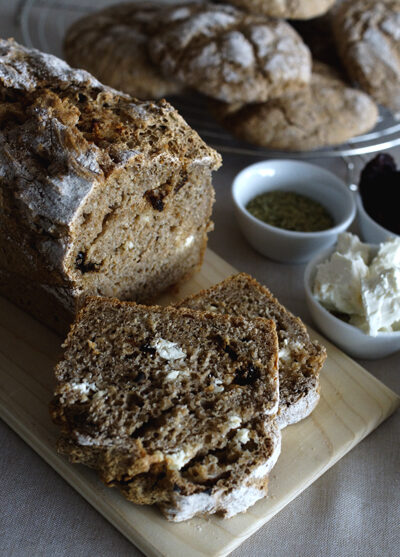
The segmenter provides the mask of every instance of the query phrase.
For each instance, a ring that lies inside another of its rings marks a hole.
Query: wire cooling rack
[[[223,153],[260,157],[275,158],[287,157],[307,159],[341,157],[347,166],[349,183],[354,182],[351,178],[355,164],[351,161],[354,156],[360,156],[395,147],[400,145],[400,120],[396,120],[388,110],[381,107],[377,125],[371,132],[355,137],[341,145],[311,151],[291,153],[260,148],[233,138],[230,134],[215,122],[207,109],[207,102],[203,97],[196,95],[180,96],[171,98],[172,104],[177,108],[191,126],[212,146]],[[108,5],[120,3],[121,0],[22,0],[17,13],[17,22],[20,28],[23,40],[26,45],[63,57],[62,46],[63,38],[67,28],[77,19],[94,10],[98,10]]]

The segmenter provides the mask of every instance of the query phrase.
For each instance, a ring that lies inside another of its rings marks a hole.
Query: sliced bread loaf
[[[211,182],[211,170],[220,166],[220,157],[201,140],[168,103],[141,102],[107,87],[83,70],[75,70],[56,57],[0,39],[0,292],[62,333],[73,318],[75,310],[87,295],[99,295],[139,301],[148,301],[166,288],[194,272],[201,263],[207,240],[214,194]],[[18,285],[29,283],[29,293]]]
[[[265,494],[267,475],[279,452],[280,436],[273,419],[278,407],[278,345],[274,322],[263,319],[247,321],[242,318],[182,309],[143,306],[111,299],[91,298],[79,314],[66,341],[64,358],[56,368],[57,385],[52,406],[52,418],[61,426],[62,434],[58,447],[73,462],[80,462],[95,468],[108,485],[119,487],[130,500],[142,504],[159,503],[169,519],[182,520],[199,513],[223,511],[230,515],[244,509]]]
[[[212,287],[186,299],[180,303],[178,307],[186,307],[198,310],[241,316],[250,319],[263,317],[273,320],[276,324],[279,343],[279,365],[280,397],[279,410],[277,418],[281,428],[307,417],[315,407],[319,399],[319,372],[326,357],[326,350],[316,342],[312,342],[302,321],[286,310],[270,292],[267,288],[261,285],[254,279],[245,273],[241,273],[231,277],[224,281]]]

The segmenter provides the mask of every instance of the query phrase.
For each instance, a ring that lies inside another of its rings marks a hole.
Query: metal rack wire
[[[400,145],[400,124],[387,109],[381,108],[377,125],[373,130],[365,134],[355,137],[343,144],[311,151],[290,153],[257,147],[235,139],[229,133],[216,123],[208,112],[205,99],[197,94],[189,97],[173,97],[172,102],[194,129],[212,146],[223,153],[253,157],[274,158],[280,158],[287,157],[304,159],[331,158],[341,158],[346,165],[349,182],[354,184],[352,176],[357,165],[354,158],[395,147]],[[120,0],[22,0],[17,15],[17,23],[21,30],[23,40],[26,45],[35,47],[62,57],[62,42],[66,29],[78,18],[91,11],[100,9],[106,5],[120,2]]]

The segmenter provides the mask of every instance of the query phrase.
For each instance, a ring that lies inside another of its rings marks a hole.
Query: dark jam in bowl
[[[396,168],[396,164],[393,158],[388,154],[381,153],[368,162],[361,173],[359,189],[364,208],[367,214],[376,222],[388,230],[396,234],[400,235],[400,171]]]
[[[318,202],[306,196],[291,191],[274,190],[258,195],[247,203],[246,209],[256,218],[272,226],[292,231],[301,232],[316,232],[328,229],[334,226],[334,222],[332,217],[326,209]]]

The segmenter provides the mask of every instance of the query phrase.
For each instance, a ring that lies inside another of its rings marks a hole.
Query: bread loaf
[[[0,292],[57,330],[64,331],[81,299],[88,295],[116,296],[122,299],[147,300],[194,271],[201,263],[206,242],[214,196],[210,175],[220,164],[220,156],[207,146],[167,102],[141,102],[103,85],[85,71],[73,69],[56,57],[23,47],[12,40],[0,40],[0,153],[1,175],[0,262]],[[26,291],[20,287],[27,283]]]

